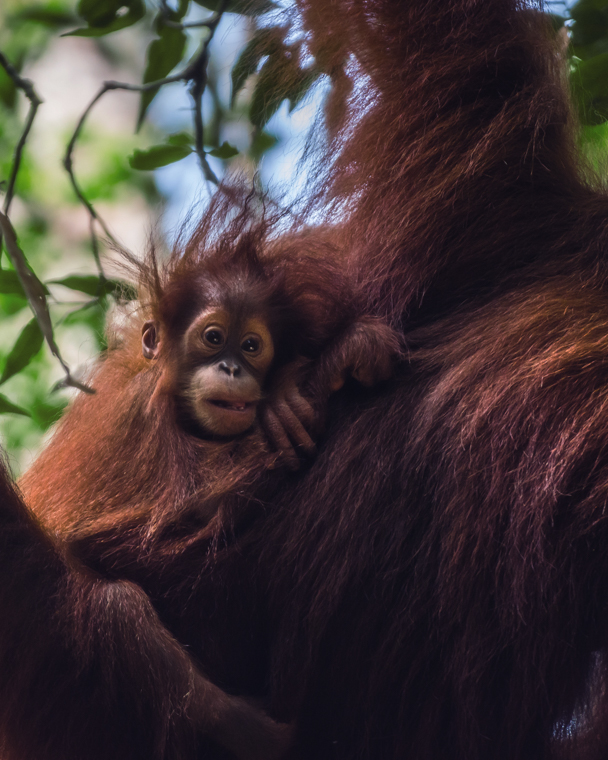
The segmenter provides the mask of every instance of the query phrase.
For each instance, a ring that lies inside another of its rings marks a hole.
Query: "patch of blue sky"
[[[292,203],[303,193],[307,179],[307,173],[301,159],[325,90],[322,80],[291,114],[286,100],[264,129],[277,138],[277,144],[264,155],[258,171],[263,186],[268,188],[285,203]],[[203,179],[197,157],[193,154],[182,160],[155,171],[155,181],[166,202],[163,218],[163,230],[172,243],[186,218],[197,219],[209,200],[214,188]],[[248,20],[233,14],[226,14],[217,31],[212,44],[212,63],[217,73],[217,93],[222,103],[228,104],[231,94],[230,73],[233,65],[248,38]],[[185,86],[176,84],[162,89],[151,105],[148,118],[164,132],[192,131],[192,104]],[[247,118],[227,122],[219,141],[226,140],[240,150],[247,150],[250,138],[250,128]],[[220,179],[226,170],[226,163],[209,156],[211,168]],[[205,11],[194,4],[187,21],[196,21],[205,17]],[[212,97],[206,92],[203,102],[204,113],[212,113]],[[201,40],[192,38],[190,53],[194,53]]]

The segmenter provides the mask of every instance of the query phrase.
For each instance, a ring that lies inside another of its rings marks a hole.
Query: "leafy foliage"
[[[28,412],[14,404],[7,399],[0,393],[0,414],[16,414],[25,416],[29,416]]]
[[[26,296],[20,281],[15,271],[9,270],[0,270],[0,294],[4,295],[11,294],[17,295],[25,300]]]
[[[163,79],[182,61],[187,41],[187,36],[183,30],[168,26],[163,23],[163,17],[161,14],[156,21],[158,39],[153,40],[148,47],[146,55],[146,67],[143,79],[144,84]],[[139,130],[143,122],[148,108],[158,91],[154,90],[142,93],[137,125]],[[173,23],[180,21],[187,9],[187,3],[182,2],[182,6],[178,12],[172,12],[167,16]]]
[[[145,13],[145,6],[143,0],[81,0],[78,4],[78,14],[88,23],[88,27],[82,28],[67,32],[65,36],[100,37],[131,26],[144,17]]]
[[[575,100],[578,105],[579,115],[583,124],[592,126],[600,124],[608,118],[608,0],[579,0],[569,9],[571,36],[572,75],[571,79]],[[563,24],[566,18],[560,18]]]
[[[285,29],[281,27],[260,28],[245,48],[232,70],[232,103],[234,103],[239,93],[252,75],[259,73],[251,101],[249,116],[252,124],[261,130],[279,108],[283,101],[289,100],[291,111],[298,105],[322,73],[315,67],[302,67],[300,62],[302,42],[288,44],[284,41]]]
[[[34,318],[24,327],[11,351],[7,357],[4,369],[0,378],[0,384],[2,384],[26,367],[42,347],[44,337],[36,319]]]
[[[137,296],[135,289],[126,283],[119,280],[108,279],[94,275],[71,275],[59,280],[50,280],[48,284],[58,284],[73,290],[84,293],[92,297],[100,299],[108,295],[114,296],[123,300],[134,300]]]
[[[210,151],[209,155],[226,160],[231,158],[237,155],[239,151],[236,148],[225,141],[221,146]]]

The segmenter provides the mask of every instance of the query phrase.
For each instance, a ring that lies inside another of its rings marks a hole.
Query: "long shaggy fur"
[[[311,48],[333,54],[333,66],[363,77],[340,104],[340,76],[330,107],[343,114],[330,149],[331,163],[318,199],[343,215],[354,263],[375,310],[403,329],[411,359],[392,389],[369,406],[341,399],[322,455],[301,485],[280,497],[291,517],[266,528],[266,546],[284,548],[277,565],[276,609],[289,594],[289,609],[278,617],[274,667],[279,703],[305,682],[295,701],[301,717],[302,756],[318,758],[496,758],[603,757],[608,750],[604,645],[606,626],[606,446],[607,400],[606,195],[592,188],[576,164],[575,130],[564,82],[566,67],[545,20],[531,6],[509,1],[441,0],[413,3],[386,0],[321,2],[302,0],[301,9],[312,30]]]
[[[607,678],[608,539],[608,300],[606,286],[608,200],[576,163],[576,134],[565,84],[566,66],[547,23],[532,4],[507,0],[298,0],[310,49],[334,84],[326,105],[332,135],[311,190],[310,210],[327,223],[317,230],[258,240],[270,262],[281,245],[298,272],[290,298],[303,291],[313,266],[345,268],[362,283],[369,309],[403,331],[410,359],[382,392],[370,394],[350,385],[333,399],[327,433],[313,467],[296,475],[265,471],[264,453],[251,445],[251,460],[226,466],[170,428],[162,404],[154,418],[142,420],[138,405],[159,381],[116,352],[95,376],[99,397],[76,404],[44,455],[23,481],[27,496],[44,524],[64,538],[72,555],[101,575],[138,583],[166,627],[219,686],[265,700],[276,718],[297,723],[293,760],[596,760],[608,754]],[[163,279],[152,266],[146,287],[156,308],[163,308]],[[92,434],[100,442],[84,468],[80,451]],[[170,266],[189,266],[188,252]],[[236,249],[244,232],[226,239]],[[210,514],[221,517],[210,533]],[[124,654],[118,643],[113,662]]]

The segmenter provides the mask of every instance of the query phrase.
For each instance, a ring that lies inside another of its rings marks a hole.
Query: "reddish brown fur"
[[[196,757],[210,739],[234,750],[238,757],[262,759],[281,756],[290,739],[290,728],[277,725],[243,700],[228,696],[202,676],[189,655],[165,629],[145,593],[137,585],[123,580],[103,579],[83,567],[59,546],[52,543],[24,506],[19,494],[10,485],[4,465],[0,463],[0,503],[3,509],[1,547],[3,580],[0,595],[3,610],[11,610],[0,627],[0,666],[3,676],[0,688],[0,749],[3,757],[18,760],[72,758],[173,758]]]
[[[220,293],[225,307],[263,316],[273,334],[276,366],[310,365],[309,388],[313,401],[325,403],[331,381],[348,370],[370,384],[389,374],[391,354],[398,352],[398,337],[377,319],[361,317],[361,299],[333,262],[335,250],[321,237],[295,236],[277,241],[267,240],[267,220],[256,221],[246,202],[239,212],[230,199],[218,200],[187,245],[160,267],[154,254],[140,267],[142,307],[123,324],[117,346],[107,354],[90,380],[97,394],[77,399],[51,443],[22,484],[44,527],[59,537],[63,550],[50,544],[5,483],[7,505],[20,519],[16,541],[42,563],[48,554],[49,573],[44,582],[23,557],[14,569],[10,552],[4,569],[31,576],[31,593],[24,592],[22,621],[6,630],[28,652],[28,666],[14,674],[16,699],[0,710],[0,744],[7,758],[108,757],[182,758],[220,752],[218,744],[244,759],[269,760],[284,753],[292,732],[238,698],[229,696],[199,673],[200,647],[183,650],[157,617],[165,594],[179,607],[183,625],[196,626],[223,606],[220,600],[193,601],[208,552],[232,538],[265,509],[260,496],[272,479],[278,455],[270,451],[260,428],[229,441],[196,436],[178,402],[181,337],[210,294]],[[161,342],[155,361],[142,358],[141,329],[145,318],[156,320]],[[27,693],[33,688],[39,693],[34,705],[40,717],[29,721]],[[264,697],[254,685],[239,683],[239,692]],[[256,675],[260,669],[260,653],[252,652],[249,667]],[[48,683],[37,668],[52,670],[56,682]],[[217,218],[232,217],[219,237]],[[39,642],[39,626],[48,631],[48,639]],[[270,390],[269,405],[283,386]],[[117,736],[110,742],[103,737],[107,729]],[[242,498],[248,489],[256,489],[250,500]]]
[[[565,66],[541,17],[515,0],[299,0],[314,52],[337,86],[328,106],[335,137],[316,177],[312,209],[340,221],[342,237],[375,312],[405,330],[411,361],[384,391],[371,396],[352,386],[334,398],[325,444],[312,468],[295,476],[280,471],[257,481],[253,500],[225,469],[215,487],[216,502],[201,495],[191,511],[172,521],[175,497],[159,476],[157,498],[133,518],[107,483],[105,504],[62,507],[61,490],[69,503],[73,477],[58,470],[78,448],[60,433],[41,466],[27,476],[38,509],[62,533],[82,560],[103,573],[140,583],[163,622],[215,682],[237,693],[269,698],[275,718],[298,721],[293,756],[299,760],[520,760],[554,758],[604,758],[608,752],[607,644],[608,396],[607,197],[586,181],[575,161],[575,133],[564,85]],[[248,515],[210,551],[205,509],[219,505],[230,513]],[[6,603],[17,619],[39,620],[43,612],[26,606],[37,578]],[[183,452],[173,447],[174,464],[188,473]],[[15,566],[31,574],[36,564],[20,559]],[[84,437],[98,423],[81,416]],[[107,442],[106,468],[119,447]],[[139,738],[137,719],[124,742]]]
[[[564,85],[566,65],[538,14],[510,0],[345,1],[299,3],[315,36],[312,48],[325,47],[337,68],[353,53],[370,82],[353,90],[317,200],[347,215],[348,241],[375,310],[397,325],[405,325],[411,361],[398,386],[368,409],[342,404],[324,453],[296,493],[280,495],[298,517],[266,532],[267,546],[284,546],[275,600],[291,594],[289,610],[278,619],[275,671],[278,694],[285,698],[305,677],[307,686],[293,704],[301,719],[301,755],[313,758],[489,758],[604,757],[608,749],[603,647],[606,642],[606,471],[608,304],[606,297],[607,202],[605,196],[588,185],[575,162],[575,133]],[[329,104],[337,115],[344,109],[338,96]]]
[[[183,411],[177,407],[176,393],[183,381],[175,372],[180,365],[181,337],[204,303],[206,289],[218,289],[228,301],[264,313],[275,334],[275,366],[282,367],[293,361],[322,359],[310,382],[312,398],[321,394],[320,386],[333,365],[352,369],[364,362],[343,349],[370,343],[349,339],[353,326],[369,325],[372,338],[387,345],[393,354],[399,350],[394,335],[376,320],[356,321],[361,312],[361,300],[335,263],[336,249],[322,238],[309,236],[267,240],[268,221],[255,221],[247,203],[217,239],[219,220],[235,211],[230,199],[218,200],[182,251],[178,245],[167,263],[159,264],[154,253],[138,268],[141,282],[142,308],[120,328],[119,346],[105,356],[90,380],[96,391],[95,396],[78,398],[49,446],[21,484],[44,524],[66,538],[127,524],[144,524],[149,534],[193,511],[200,520],[213,518],[213,525],[227,526],[229,502],[221,496],[249,486],[277,464],[277,454],[271,451],[259,427],[246,437],[228,440],[199,438],[184,424]],[[141,357],[141,325],[146,318],[154,318],[160,326],[161,355],[154,363]],[[69,486],[56,488],[58,474]],[[260,250],[266,251],[263,262],[258,258]],[[379,360],[388,355],[378,351]]]

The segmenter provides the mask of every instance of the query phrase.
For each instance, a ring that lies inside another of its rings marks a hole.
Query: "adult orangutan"
[[[178,651],[186,651],[207,678],[230,694],[259,698],[277,721],[296,723],[291,755],[296,760],[512,760],[605,757],[608,752],[608,589],[608,448],[608,306],[607,279],[608,197],[590,184],[576,157],[576,132],[564,80],[565,64],[544,18],[530,4],[513,0],[299,0],[310,50],[335,84],[326,105],[333,138],[311,189],[315,218],[339,218],[347,265],[366,284],[370,310],[404,332],[410,360],[387,386],[370,392],[350,383],[331,398],[327,429],[312,467],[293,474],[280,468],[252,484],[223,479],[171,520],[153,497],[147,520],[112,509],[106,517],[83,502],[79,511],[45,510],[46,499],[59,505],[60,476],[45,494],[35,465],[25,482],[35,509],[65,542],[67,555],[108,583],[115,578],[153,610]],[[21,652],[15,677],[32,687],[14,692],[3,685],[2,707],[12,699],[24,730],[39,715],[49,715],[55,696],[50,675],[35,688],[38,659],[18,648],[20,626],[44,620],[45,607],[27,605],[42,582],[35,565],[44,561],[44,537],[28,527],[28,550],[15,559],[3,544],[2,668],[9,668],[11,652]],[[150,694],[169,701],[174,684],[152,660],[149,682],[137,668],[137,691],[119,746],[134,746],[147,719]],[[100,607],[101,617],[89,614],[92,597],[85,588],[74,608],[84,627],[92,618],[135,633],[134,602]],[[70,703],[77,723],[104,688],[101,671],[87,672],[85,700]],[[167,712],[180,717],[168,742],[153,757],[168,757],[194,724],[190,712]],[[119,643],[106,655],[110,664],[133,663],[131,649]],[[223,516],[212,538],[206,530],[209,504]],[[38,591],[60,622],[69,613]],[[218,746],[198,747],[204,758],[221,758]],[[3,496],[7,524],[16,498]],[[60,434],[45,456],[62,446]],[[49,744],[60,740],[50,725]],[[125,462],[125,484],[134,473]]]

